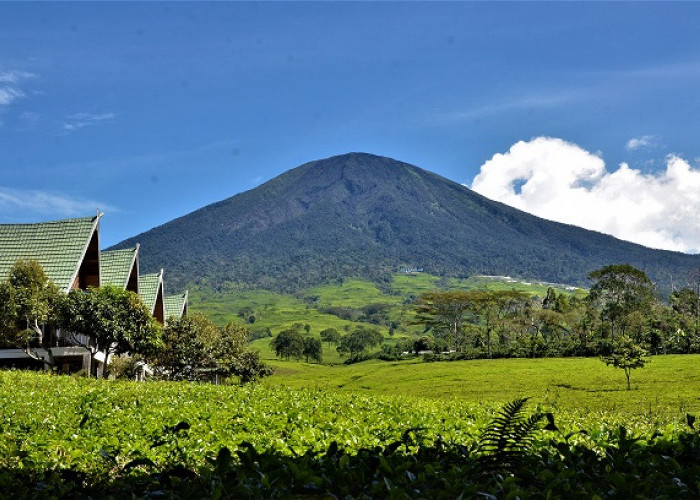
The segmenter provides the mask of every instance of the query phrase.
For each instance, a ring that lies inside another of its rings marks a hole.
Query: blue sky
[[[308,161],[353,151],[371,152],[412,163],[543,217],[574,223],[653,246],[694,252],[700,248],[700,135],[700,3],[129,3],[0,3],[0,224],[90,215],[98,208],[105,212],[101,232],[103,247],[250,188]],[[562,204],[575,198],[574,210],[562,210]],[[544,189],[542,179],[559,179]]]

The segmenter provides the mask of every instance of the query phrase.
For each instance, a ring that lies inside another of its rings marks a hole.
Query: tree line
[[[0,283],[0,348],[20,348],[30,357],[51,371],[56,367],[51,340],[46,338],[47,332],[61,331],[63,337],[69,344],[84,347],[93,356],[99,352],[105,353],[105,359],[114,361],[107,367],[116,375],[133,376],[139,367],[147,366],[157,378],[176,380],[210,380],[236,376],[243,382],[271,374],[271,369],[261,362],[257,353],[248,350],[247,343],[248,332],[245,328],[232,324],[219,328],[201,314],[194,314],[179,318],[169,318],[164,326],[155,320],[137,294],[114,286],[105,286],[83,290],[72,290],[66,295],[50,280],[38,262],[30,260],[18,260],[11,269],[7,278]]]
[[[590,273],[588,277],[593,284],[587,296],[571,295],[549,288],[544,299],[534,299],[526,293],[512,290],[435,291],[422,295],[414,306],[414,323],[424,327],[424,340],[440,359],[487,357],[609,356],[618,342],[628,338],[649,353],[656,354],[700,352],[700,274],[696,274],[686,287],[673,291],[667,302],[660,299],[654,284],[644,272],[630,265],[610,265]]]
[[[624,370],[629,384],[630,370],[643,367],[648,354],[700,353],[700,271],[690,276],[687,286],[673,291],[667,300],[662,300],[654,284],[644,272],[630,265],[608,265],[589,274],[592,285],[587,294],[559,292],[550,287],[543,298],[518,290],[446,290],[426,293],[413,300],[411,325],[423,327],[422,333],[386,340],[376,328],[361,325],[344,335],[332,328],[324,329],[318,337],[309,333],[308,325],[297,324],[281,332],[271,340],[271,346],[278,357],[319,363],[323,361],[323,343],[330,349],[331,343],[348,364],[373,357],[388,360],[397,360],[409,354],[423,354],[426,361],[513,357],[532,357],[599,356],[604,362]]]

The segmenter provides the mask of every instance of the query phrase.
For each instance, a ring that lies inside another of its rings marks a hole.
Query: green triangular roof
[[[37,260],[52,281],[63,290],[68,291],[74,282],[81,264],[93,235],[97,231],[101,214],[93,217],[79,218],[39,223],[19,224],[0,224],[0,279],[4,279],[9,275],[9,271],[18,259]]]
[[[159,290],[163,283],[163,269],[158,273],[141,275],[139,278],[139,295],[144,303],[153,314],[155,309]]]
[[[134,248],[109,251],[104,251],[100,253],[101,283],[104,285],[114,285],[122,288],[126,288],[131,274],[137,264],[138,250],[138,245]]]
[[[185,314],[188,300],[188,291],[187,290],[182,294],[165,296],[164,300],[165,314],[166,319],[171,317],[180,318]]]

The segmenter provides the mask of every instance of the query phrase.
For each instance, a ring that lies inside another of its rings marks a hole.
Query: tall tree
[[[493,337],[494,331],[506,329],[506,320],[521,311],[529,299],[529,295],[521,291],[511,290],[481,290],[479,291],[471,292],[473,308],[479,319],[479,323],[483,333],[487,349],[487,353],[488,357],[492,357],[493,351]]]
[[[470,291],[437,291],[422,294],[414,307],[415,317],[413,323],[423,325],[427,328],[432,329],[435,338],[445,340],[451,349],[462,352],[464,345],[464,327],[468,314],[474,309],[475,293]]]
[[[44,338],[46,325],[54,323],[57,318],[58,308],[64,297],[60,290],[48,277],[40,264],[36,261],[19,259],[11,268],[8,278],[0,284],[0,338],[4,345],[22,348],[28,356],[41,362],[49,368],[55,365],[53,358],[51,347],[45,344]]]
[[[304,345],[303,354],[306,358],[306,362],[312,360],[318,363],[322,363],[322,347],[321,340],[317,338],[311,337],[306,337],[304,340]]]
[[[229,322],[225,327],[217,329],[216,337],[207,346],[209,357],[208,362],[216,375],[226,378],[233,375],[238,377],[241,383],[249,382],[272,374],[272,369],[260,361],[259,353],[248,350],[248,331],[241,326]]]
[[[327,342],[329,347],[331,343],[337,344],[341,338],[341,334],[334,328],[328,328],[320,331],[320,337],[322,341]]]
[[[359,327],[342,338],[337,348],[338,353],[342,355],[349,355],[351,359],[356,358],[365,353],[371,348],[380,344],[385,339],[378,330],[373,328],[369,329]]]
[[[683,343],[684,352],[690,353],[693,345],[700,341],[700,297],[694,288],[688,287],[672,292],[669,299],[674,312],[679,316],[680,324],[679,329],[682,329],[685,334]]]
[[[172,380],[198,380],[201,376],[202,370],[211,369],[210,349],[217,336],[217,328],[202,314],[190,314],[175,321],[170,321],[163,330],[163,345],[156,355],[153,364],[154,371],[161,377]]]
[[[644,272],[630,265],[625,264],[621,265],[610,265],[592,272],[588,276],[594,283],[590,290],[589,299],[600,308],[601,319],[609,324],[610,338],[614,341],[616,331],[619,329],[621,334],[625,334],[625,325],[624,320],[626,316],[635,311],[642,310],[650,305],[656,294],[655,286]]]
[[[104,352],[107,360],[111,354],[137,354],[148,360],[161,346],[161,328],[136,293],[114,286],[107,285],[99,288],[91,288],[86,291],[73,289],[62,304],[60,315],[61,326],[74,343],[88,348],[93,355],[98,352]]]

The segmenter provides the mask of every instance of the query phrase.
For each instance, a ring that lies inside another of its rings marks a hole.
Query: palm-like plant
[[[523,408],[529,398],[521,398],[505,404],[498,414],[481,435],[479,442],[479,450],[482,454],[481,459],[484,463],[486,470],[491,472],[512,470],[530,450],[534,439],[534,432],[540,429],[539,422],[546,418],[549,423],[542,429],[549,430],[557,430],[552,413],[537,412],[529,416],[525,416]]]

